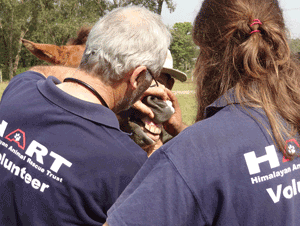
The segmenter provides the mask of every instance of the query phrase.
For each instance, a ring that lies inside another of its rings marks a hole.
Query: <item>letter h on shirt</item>
[[[244,154],[244,155],[246,162],[250,175],[256,174],[261,172],[259,165],[261,163],[266,162],[268,161],[271,169],[280,166],[279,160],[274,145],[270,145],[270,146],[265,147],[266,153],[267,154],[260,157],[256,157],[256,155],[254,151],[247,153]]]

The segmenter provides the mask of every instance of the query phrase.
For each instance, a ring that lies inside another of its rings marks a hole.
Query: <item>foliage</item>
[[[113,0],[113,3],[112,8],[129,5],[139,5],[143,6],[152,11],[160,15],[162,15],[161,14],[163,3],[165,3],[167,4],[167,8],[169,9],[171,13],[175,11],[176,5],[173,1],[174,0]]]
[[[28,67],[44,63],[38,59],[22,46],[20,40],[23,38],[38,43],[43,43],[60,45],[64,45],[70,37],[74,37],[81,26],[91,26],[103,15],[114,8],[131,4],[144,6],[150,10],[160,14],[164,1],[171,12],[175,10],[175,5],[172,0],[0,0],[0,69],[2,69],[4,79],[11,79],[14,74],[16,74],[18,63],[22,67]]]
[[[76,32],[82,25],[86,24],[90,25],[96,22],[105,12],[110,6],[107,1],[103,0],[94,1],[86,0],[0,0],[0,49],[1,53],[0,60],[0,65],[2,65],[3,69],[4,78],[12,77],[12,70],[14,69],[15,74],[17,67],[12,67],[17,65],[19,61],[18,56],[21,55],[20,63],[23,67],[35,65],[41,63],[23,47],[19,53],[21,47],[20,40],[23,37],[34,42],[60,45],[65,44],[70,37],[75,36]]]
[[[100,17],[104,15],[106,10],[110,8],[108,4],[107,6],[105,1],[70,0],[42,0],[40,5],[36,5],[39,13],[35,12],[34,15],[34,21],[30,24],[28,32],[24,38],[37,43],[43,43],[59,45],[65,45],[69,38],[76,36],[76,31],[82,26],[92,26]],[[44,63],[36,58],[23,47],[21,54],[21,63],[23,67]]]
[[[25,34],[25,29],[27,22],[28,16],[30,12],[30,6],[28,1],[7,0],[0,0],[0,41],[1,39],[0,46],[0,53],[1,57],[0,59],[0,63],[4,68],[3,73],[4,75],[13,70],[13,62],[14,58],[17,54],[20,46],[18,42],[21,35]]]
[[[300,39],[298,38],[299,39],[294,39],[290,41],[290,47],[292,52],[295,53],[299,53],[300,51]]]
[[[199,51],[198,47],[194,44],[192,37],[192,24],[189,22],[185,22],[183,23],[175,23],[171,31],[173,38],[170,48],[173,58],[174,63],[174,67],[184,71],[189,70],[195,63],[195,59],[198,55]]]

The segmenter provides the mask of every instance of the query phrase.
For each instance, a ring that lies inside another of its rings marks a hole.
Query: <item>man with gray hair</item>
[[[115,114],[128,108],[144,94],[154,78],[158,77],[163,66],[170,40],[170,34],[157,15],[143,8],[137,7],[118,8],[109,13],[97,22],[89,35],[84,56],[78,69],[60,66],[36,67],[13,78],[3,94],[0,106],[0,188],[1,192],[0,215],[0,225],[101,225],[105,222],[107,211],[129,183],[147,158],[146,153],[125,134],[121,131]],[[153,88],[162,99],[170,99],[175,107],[179,105],[170,91]],[[179,131],[183,128],[177,123],[176,129]]]

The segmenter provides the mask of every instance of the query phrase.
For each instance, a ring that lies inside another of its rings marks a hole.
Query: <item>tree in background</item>
[[[157,12],[160,16],[161,15],[163,3],[165,2],[167,5],[167,7],[170,11],[170,13],[174,12],[176,8],[176,4],[171,0],[157,0],[158,3]]]
[[[139,5],[143,6],[152,11],[160,15],[161,15],[163,3],[166,3],[167,7],[170,11],[170,13],[174,12],[176,7],[176,4],[172,1],[174,0],[112,0],[113,4],[112,6],[113,8],[116,7],[126,6],[131,4],[135,5]]]
[[[60,45],[65,44],[70,37],[75,36],[76,32],[82,25],[86,24],[91,25],[97,21],[111,5],[108,1],[104,0],[93,1],[87,0],[0,0],[0,59],[0,65],[3,69],[3,76],[7,79],[11,79],[15,73],[19,62],[24,66],[32,66],[41,62],[23,48],[20,41],[23,37],[32,41],[40,43],[46,43]]]
[[[0,0],[0,41],[0,64],[4,69],[3,73],[8,75],[10,79],[12,78],[14,69],[18,66],[16,62],[18,61],[17,55],[19,54],[21,47],[19,40],[24,37],[27,30],[28,20],[30,17],[30,6],[28,1],[6,0]]]
[[[165,1],[167,7],[172,13],[176,6],[173,0],[0,0],[0,70],[2,69],[4,79],[11,79],[16,72],[19,62],[21,67],[28,67],[43,63],[25,49],[21,44],[21,39],[24,38],[37,43],[45,43],[59,45],[64,45],[70,37],[75,37],[77,31],[82,26],[92,26],[102,16],[107,12],[115,8],[132,4],[135,5],[141,5],[161,15],[162,6]]]
[[[183,23],[175,23],[171,31],[173,38],[170,48],[173,58],[174,63],[174,67],[184,71],[188,71],[189,70],[193,67],[195,63],[195,58],[199,55],[199,51],[198,47],[194,44],[192,37],[192,24],[189,22],[185,22]]]

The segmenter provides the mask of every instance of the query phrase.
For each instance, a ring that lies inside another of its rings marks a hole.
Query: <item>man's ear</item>
[[[147,69],[147,67],[145,66],[139,66],[135,69],[134,70],[130,76],[130,83],[134,90],[137,88],[138,84],[138,78],[144,74],[146,73]]]

